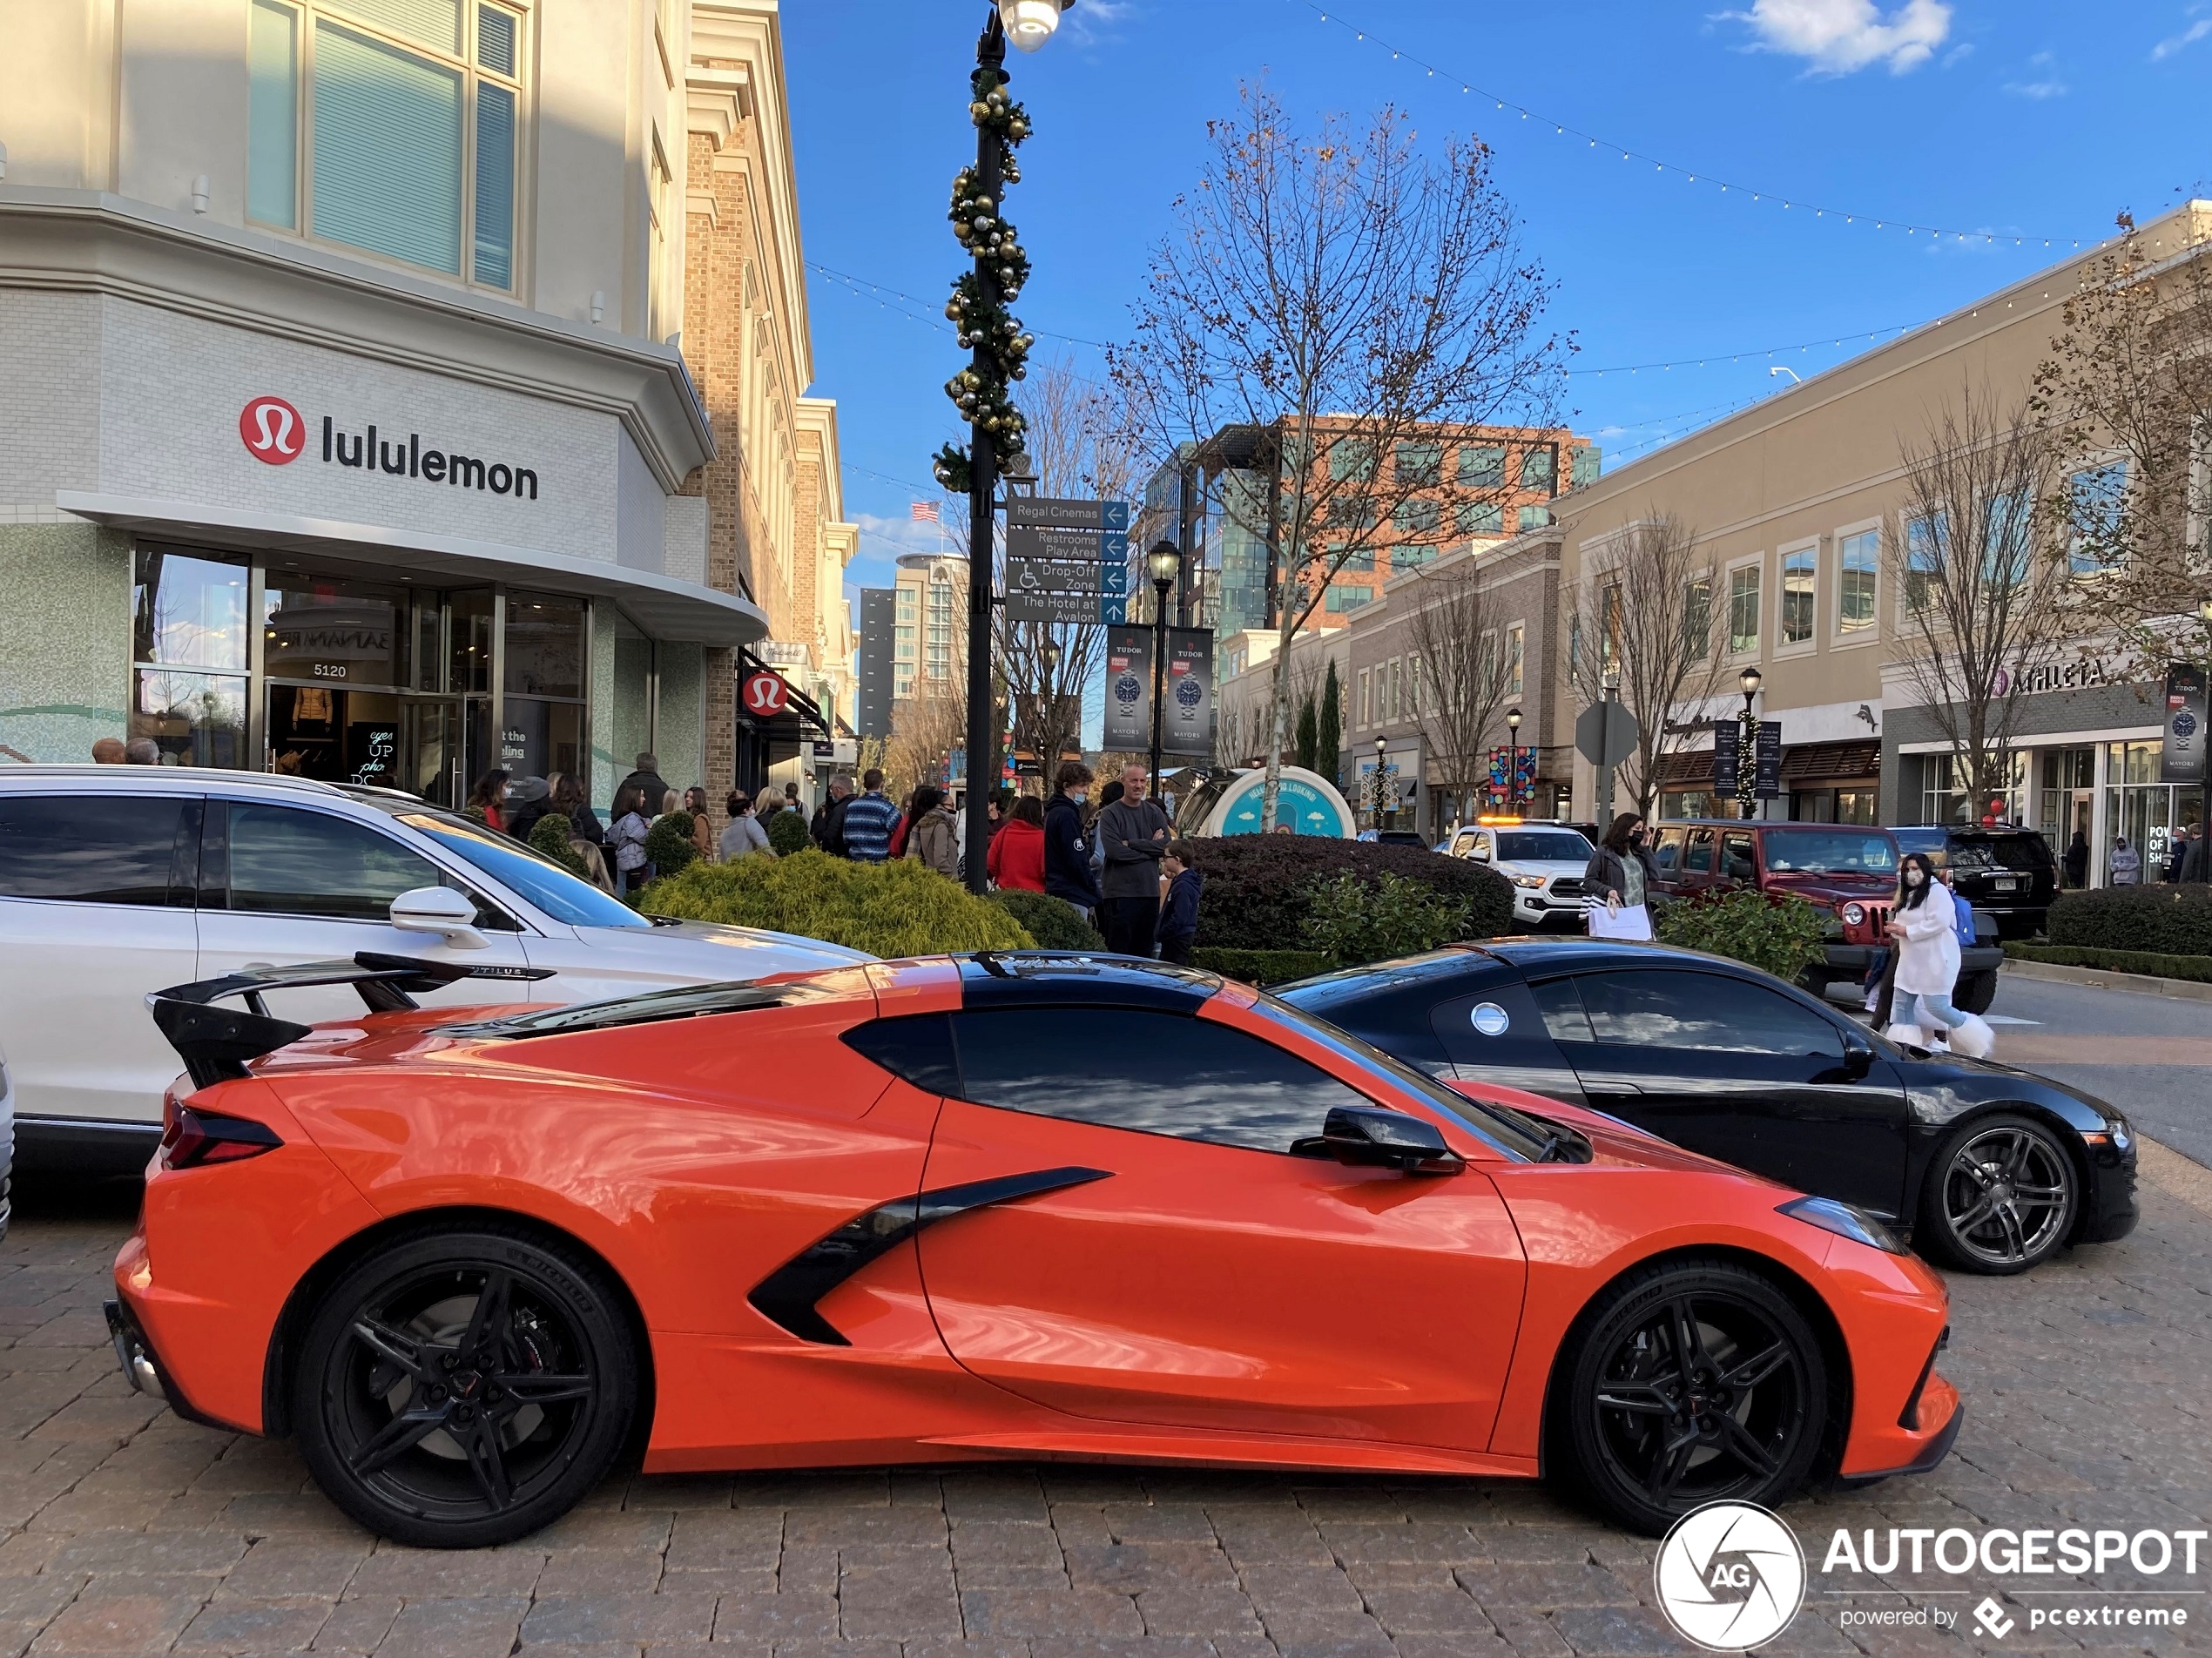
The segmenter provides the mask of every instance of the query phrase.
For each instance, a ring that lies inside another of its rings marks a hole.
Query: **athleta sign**
[[[324,415],[320,422],[320,453],[321,462],[535,501],[539,492],[536,470],[423,444],[418,434],[381,436],[374,423],[358,432],[338,428],[332,415]],[[296,408],[280,397],[265,396],[254,398],[241,411],[238,429],[247,452],[266,465],[286,465],[300,458],[310,447],[311,430]]]

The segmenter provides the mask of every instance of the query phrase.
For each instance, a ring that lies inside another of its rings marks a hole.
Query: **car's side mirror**
[[[1326,1155],[1348,1166],[1396,1169],[1410,1174],[1457,1174],[1465,1168],[1465,1161],[1447,1146],[1440,1130],[1429,1122],[1412,1115],[1382,1109],[1339,1107],[1328,1111],[1319,1139],[1299,1142],[1295,1149],[1307,1155]]]
[[[488,947],[489,941],[477,928],[475,904],[464,893],[449,887],[435,886],[411,889],[392,899],[388,913],[391,925],[399,929],[435,933],[453,947],[469,949]]]
[[[1854,1080],[1863,1078],[1871,1071],[1875,1057],[1875,1049],[1865,1036],[1853,1029],[1844,1032],[1844,1070],[1846,1076]]]

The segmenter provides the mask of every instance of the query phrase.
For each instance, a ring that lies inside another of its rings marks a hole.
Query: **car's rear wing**
[[[247,1063],[308,1035],[313,1027],[272,1015],[263,997],[269,990],[351,984],[370,1013],[406,1012],[418,1008],[414,995],[442,988],[464,979],[536,981],[552,976],[555,969],[498,964],[463,965],[363,951],[351,959],[247,969],[221,977],[165,988],[148,994],[146,1004],[158,1028],[180,1055],[195,1088],[247,1075]],[[244,1010],[213,1004],[233,995],[244,999]]]

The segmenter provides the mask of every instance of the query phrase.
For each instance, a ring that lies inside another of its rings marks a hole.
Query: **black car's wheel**
[[[338,1506],[374,1532],[415,1547],[463,1547],[501,1543],[531,1533],[566,1512],[601,1479],[624,1442],[638,1397],[638,1356],[615,1290],[590,1262],[523,1234],[477,1228],[419,1234],[393,1242],[354,1265],[327,1291],[310,1321],[296,1373],[293,1414],[304,1457],[320,1486]]]
[[[1914,1244],[1942,1264],[1979,1274],[2006,1275],[2023,1271],[2049,1257],[2070,1236],[2080,1196],[2076,1169],[2053,1130],[2025,1116],[2000,1114],[1976,1118],[1953,1132],[1930,1163],[1924,1187]]]
[[[1959,1011],[1978,1015],[1986,1014],[1993,1003],[1998,987],[1998,974],[1995,971],[1984,970],[1960,975],[1954,984],[1953,1004]]]
[[[1721,1499],[1775,1506],[1804,1482],[1827,1426],[1827,1372],[1818,1343],[1804,1317],[1777,1285],[1745,1267],[1719,1259],[1665,1263],[1632,1273],[1604,1291],[1588,1316],[1554,1396],[1553,1449],[1570,1480],[1599,1510],[1634,1529],[1656,1536],[1691,1508]]]

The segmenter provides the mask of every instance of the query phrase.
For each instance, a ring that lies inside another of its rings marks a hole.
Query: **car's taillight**
[[[251,1158],[281,1146],[280,1138],[264,1124],[252,1120],[195,1109],[178,1099],[173,1092],[165,1097],[160,1160],[165,1169],[180,1169]]]

